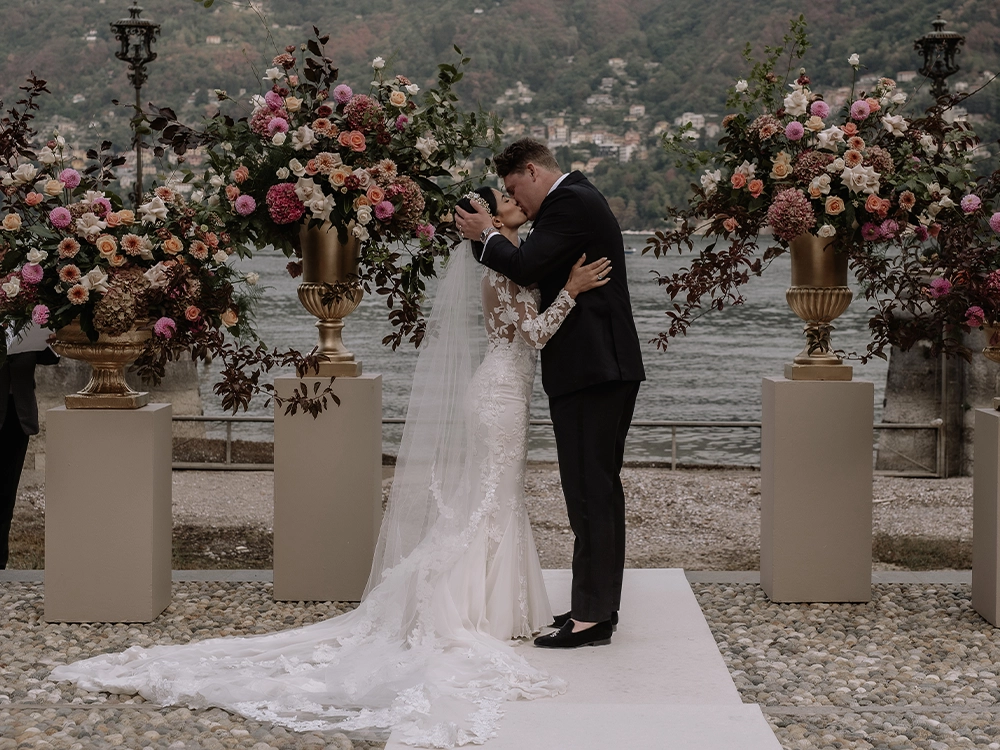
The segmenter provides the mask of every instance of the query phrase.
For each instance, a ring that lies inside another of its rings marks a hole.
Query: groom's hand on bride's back
[[[610,281],[611,262],[606,258],[602,258],[590,264],[585,265],[586,257],[584,253],[573,266],[564,288],[574,300],[579,294],[605,285]]]

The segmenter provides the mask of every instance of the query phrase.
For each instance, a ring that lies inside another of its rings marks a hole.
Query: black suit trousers
[[[611,381],[597,384],[568,394],[550,398],[550,408],[557,447],[561,480],[571,527],[575,535],[571,609],[574,619],[586,622],[600,622],[611,619],[611,613],[619,610],[625,557],[625,500],[620,474],[623,463],[625,442],[632,417],[640,383],[633,381]]]
[[[17,492],[29,441],[29,436],[25,434],[19,420],[12,395],[8,395],[6,414],[0,432],[0,569],[6,569],[9,553],[9,536]]]

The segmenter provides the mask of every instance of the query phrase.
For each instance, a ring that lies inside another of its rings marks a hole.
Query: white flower
[[[220,265],[225,263],[228,259],[228,255],[225,251],[220,249],[212,256],[213,261]]]
[[[57,134],[55,137],[55,141],[60,148],[66,147],[66,142],[65,138]]]
[[[737,93],[744,93],[748,88],[748,84],[747,80],[743,79],[739,79],[735,85],[735,89]]]
[[[862,192],[870,194],[877,193],[879,186],[880,174],[876,172],[873,167],[869,166],[857,165],[858,166],[845,168],[841,174],[841,179],[851,192]]]
[[[890,116],[883,116],[881,120],[884,126],[889,133],[896,137],[902,136],[907,130],[908,126],[904,119],[901,115],[892,115]]]
[[[100,268],[94,268],[81,278],[80,283],[87,289],[99,293],[104,293],[108,291],[108,277]]]
[[[936,146],[935,138],[929,134],[925,133],[921,135],[919,141],[922,148],[928,153],[934,150]]]
[[[153,251],[154,245],[152,241],[146,234],[141,237],[140,257],[144,260],[153,260]]]
[[[293,159],[289,161],[288,167],[292,173],[298,177],[302,177],[305,173],[305,168],[298,159]]]
[[[817,140],[817,148],[824,150],[829,150],[835,152],[838,150],[837,144],[843,142],[844,138],[843,130],[836,126],[832,126],[821,131],[816,134]]]
[[[20,278],[14,275],[9,281],[0,286],[8,298],[16,297],[20,291]]]
[[[416,95],[420,90],[419,86],[411,83],[405,86],[405,90],[411,95]]]
[[[385,68],[385,60],[381,57],[377,57],[373,59],[371,64],[374,69],[379,70]]]
[[[169,280],[169,274],[161,261],[146,271],[143,275],[149,283],[151,288],[156,289],[165,287]]]
[[[209,207],[216,207],[220,205],[220,199],[218,195],[213,194],[207,198],[206,202]]]
[[[298,112],[301,108],[303,100],[296,97],[290,96],[285,99],[285,107],[288,112],[293,113]]]
[[[860,66],[860,60],[859,55],[855,53],[850,55],[848,62],[852,67],[857,68]]]
[[[233,149],[232,143],[228,142],[224,142],[220,145],[224,151],[231,152]]]
[[[256,286],[259,281],[259,274],[256,272],[249,272],[246,277],[246,283],[251,286]]]
[[[417,149],[425,159],[429,159],[430,155],[437,149],[439,144],[433,136],[422,137],[422,136],[417,138],[415,146]]]
[[[37,157],[39,162],[49,167],[57,161],[57,156],[49,146],[45,146],[38,152]]]
[[[363,241],[367,241],[369,238],[369,234],[367,229],[364,226],[358,225],[354,227],[353,232],[354,236]]]
[[[942,208],[950,208],[955,206],[956,204],[947,194],[943,194],[938,203]],[[943,193],[946,191],[941,191]]]
[[[706,171],[700,178],[701,185],[705,192],[706,196],[711,196],[716,192],[718,183],[721,181],[721,170],[715,170],[714,172],[710,171]]]
[[[372,179],[371,175],[367,170],[362,168],[363,169],[357,169],[352,173],[359,181],[359,188],[366,190],[372,183]]]
[[[846,165],[844,159],[838,157],[830,164],[826,168],[827,171],[835,174],[843,171]]]
[[[273,67],[266,70],[265,75],[262,80],[267,80],[272,82],[277,81],[283,78],[285,74],[282,69],[277,67]]]
[[[357,209],[357,219],[360,224],[366,225],[372,220],[372,209],[368,206],[362,206]]]
[[[824,224],[817,232],[817,236],[826,238],[829,237],[833,237],[836,233],[836,228],[829,224]]]
[[[295,192],[298,199],[304,203],[306,203],[313,198],[317,194],[322,197],[322,190],[315,182],[312,178],[303,177],[298,180],[295,187]]]
[[[204,198],[204,192],[201,190],[193,190],[190,196],[190,201],[193,203],[200,203]]]
[[[157,221],[165,221],[168,214],[167,208],[163,201],[158,197],[154,197],[147,203],[140,205],[139,212],[141,215],[141,220],[142,224],[153,223]]]
[[[80,200],[80,202],[92,206],[94,201],[105,197],[104,193],[97,191],[88,190]]]
[[[100,234],[107,226],[106,222],[102,221],[93,212],[86,212],[77,221],[75,226],[78,233],[87,238],[93,238]]]
[[[332,210],[335,205],[335,199],[331,196],[326,196],[318,189],[310,200],[304,202],[307,208],[314,217],[324,221],[328,221]]]
[[[899,105],[905,103],[907,99],[907,93],[900,91],[892,95],[891,100],[894,104],[898,104]]]
[[[317,141],[314,132],[307,126],[301,126],[292,132],[292,146],[294,150],[298,151],[313,146]]]
[[[821,194],[825,195],[830,193],[831,178],[829,174],[821,174],[814,178],[811,182],[808,189],[811,196],[816,197]]]
[[[250,102],[254,109],[258,110],[268,106],[266,100],[261,94],[256,94],[251,97]]]
[[[22,164],[12,174],[13,179],[16,184],[25,184],[33,181],[38,174],[38,169],[30,164]]]
[[[280,180],[284,180],[288,178],[290,173],[288,168],[282,167],[276,170],[276,175]]]
[[[29,263],[40,263],[48,257],[48,252],[34,248],[27,253],[26,258]]]
[[[282,132],[277,132],[272,136],[271,141],[273,145],[280,146],[284,144],[287,139],[287,135]]]
[[[210,177],[209,182],[211,186],[216,187],[221,187],[225,184],[225,180],[219,175],[215,174]]]
[[[754,178],[756,170],[756,165],[744,160],[744,162],[735,169],[735,173],[737,173],[745,175],[748,181]]]
[[[796,87],[790,94],[785,97],[783,101],[786,112],[793,117],[797,117],[805,114],[809,104],[809,99],[808,94],[802,87]]]

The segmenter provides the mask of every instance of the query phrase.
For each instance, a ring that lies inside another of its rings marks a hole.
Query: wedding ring
[[[597,280],[603,280],[603,276],[600,274],[597,275]]]

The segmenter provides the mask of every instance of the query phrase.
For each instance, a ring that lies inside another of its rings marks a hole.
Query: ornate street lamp
[[[960,69],[954,60],[965,42],[965,37],[957,33],[944,31],[946,23],[939,14],[933,22],[934,30],[914,42],[914,49],[920,53],[924,61],[919,73],[933,81],[931,93],[936,99],[946,95],[948,91],[945,79],[955,73]]]
[[[147,19],[140,18],[142,8],[138,6],[138,0],[133,0],[133,5],[129,9],[130,17],[121,19],[110,24],[116,39],[121,43],[121,49],[115,53],[117,58],[129,64],[128,77],[135,89],[136,118],[141,111],[141,87],[147,79],[146,65],[156,59],[157,55],[152,49],[152,45],[160,30],[160,26]],[[136,123],[133,124],[136,160],[135,206],[140,205],[143,193],[142,184],[142,146],[141,137]]]

